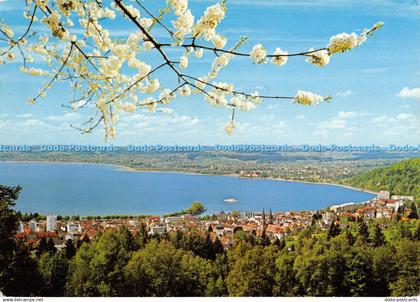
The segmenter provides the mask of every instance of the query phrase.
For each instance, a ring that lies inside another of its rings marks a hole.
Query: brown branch
[[[216,89],[224,91],[229,92],[235,95],[242,95],[248,97],[253,97],[252,94],[250,94],[238,91],[228,91],[226,88],[220,87],[209,82],[208,82],[201,80],[198,78],[184,74],[181,75],[184,77],[189,78],[212,87]],[[294,97],[284,96],[274,96],[262,95],[257,97],[260,97],[258,98],[271,99],[294,99]]]
[[[164,14],[162,12],[157,19],[144,5],[143,5],[137,0],[136,1],[136,3],[150,16],[154,19],[154,21],[164,28],[174,39],[175,37],[175,36],[172,30],[171,30],[159,20],[159,17],[160,17]],[[149,29],[150,31],[150,28]]]

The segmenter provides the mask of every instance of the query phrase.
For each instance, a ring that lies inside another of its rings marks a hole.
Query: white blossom
[[[262,98],[260,97],[258,92],[256,91],[253,93],[252,93],[250,98],[252,103],[256,104],[260,104],[262,102]]]
[[[167,88],[163,90],[159,96],[160,99],[163,104],[168,104],[171,100],[175,98],[175,94],[169,89],[167,89]]]
[[[263,63],[267,53],[265,49],[262,44],[258,44],[254,46],[250,54],[251,57],[254,63],[258,63],[259,64]]]
[[[180,64],[180,68],[185,69],[188,67],[189,62],[188,57],[184,56],[183,55],[180,59],[179,66]]]
[[[297,93],[294,98],[293,102],[296,103],[303,105],[309,106],[310,105],[316,105],[323,101],[324,101],[325,98],[322,96],[315,94],[311,92],[303,91],[298,90]]]
[[[142,88],[142,92],[145,93],[151,94],[158,90],[160,86],[160,83],[158,79],[153,79],[155,80],[151,80],[146,87]]]
[[[286,64],[288,60],[288,52],[286,51],[282,51],[282,49],[280,48],[276,48],[273,54],[273,55],[277,56],[272,58],[272,63],[280,67]]]
[[[171,5],[174,10],[174,14],[177,16],[179,16],[181,15],[187,10],[188,6],[188,0],[170,0]]]
[[[32,76],[48,76],[49,74],[49,72],[45,70],[39,68],[35,68],[31,67],[32,68],[27,68],[22,66],[20,69],[23,72],[28,74]]]
[[[318,51],[308,54],[307,57],[306,61],[311,64],[321,67],[327,65],[330,61],[330,56],[328,51],[326,50],[318,50]],[[313,51],[312,47],[309,51]]]
[[[131,103],[127,103],[129,102],[123,104],[122,103],[121,108],[123,111],[131,113],[135,111],[137,107],[135,104]]]
[[[214,106],[249,111],[262,102],[263,98],[256,92],[252,93],[235,91],[231,83],[214,82],[221,70],[228,66],[234,55],[247,40],[242,36],[230,50],[226,49],[227,38],[218,32],[217,28],[226,15],[226,1],[222,0],[217,4],[209,6],[199,18],[195,18],[188,6],[188,0],[166,0],[167,8],[160,11],[160,15],[152,16],[143,17],[134,1],[89,1],[67,0],[25,0],[23,17],[34,26],[28,33],[14,40],[16,34],[2,19],[0,23],[0,35],[3,39],[3,54],[0,59],[0,65],[21,55],[23,62],[20,71],[32,76],[57,75],[42,85],[36,97],[27,99],[28,104],[35,104],[39,98],[43,98],[55,82],[67,81],[77,97],[70,105],[73,110],[94,109],[105,130],[105,139],[116,138],[116,125],[122,112],[134,112],[140,106],[152,112],[171,110],[161,106],[169,103],[176,97],[187,97],[194,93],[204,96],[205,101]],[[328,65],[332,54],[348,51],[362,44],[370,36],[384,24],[380,22],[369,29],[364,29],[359,35],[343,33],[331,37],[327,48],[305,55],[307,62],[319,66]],[[208,56],[214,55],[210,70],[200,77],[179,70],[189,68],[189,57],[193,55],[198,59],[203,57],[205,48],[217,50],[208,52]],[[128,34],[125,39],[112,29],[110,19],[118,18],[129,23],[136,23],[142,29]],[[292,102],[304,105],[313,105],[329,99],[310,92],[298,91]],[[249,55],[254,63],[260,64],[269,62],[266,50],[262,44],[256,44]],[[160,77],[165,75],[168,70],[178,76],[178,87],[173,90],[161,88]],[[270,57],[272,63],[280,67],[288,63],[288,52],[277,47]],[[174,27],[165,31],[166,37],[155,36],[161,34],[152,25],[167,27],[168,23]],[[227,134],[232,135],[236,125],[233,119],[224,127]],[[170,48],[184,51],[177,65],[177,52],[171,52]],[[35,58],[43,64],[43,69],[31,66]],[[173,12],[172,20],[164,20],[169,10]],[[155,54],[162,60],[159,64],[151,57]],[[95,108],[91,108],[85,104],[94,104]],[[153,62],[154,69],[146,62]],[[142,53],[149,50],[152,54]],[[36,12],[35,5],[39,8]]]
[[[150,41],[145,41],[143,44],[144,49],[148,51],[153,49],[154,48],[154,44]]]
[[[2,24],[1,29],[7,36],[8,38],[12,38],[14,37],[14,33],[12,29],[8,26],[6,24]]]
[[[127,39],[127,44],[132,48],[136,47],[138,44],[143,38],[143,33],[140,31],[135,32],[137,33],[131,33]]]
[[[358,36],[354,33],[349,34],[345,33],[341,33],[330,38],[330,42],[328,46],[327,47],[330,54],[331,54],[348,51],[359,45],[359,41]]]
[[[197,23],[194,27],[193,32],[193,36],[197,38],[204,36],[205,40],[209,41],[213,38],[216,33],[215,29],[220,22],[225,18],[226,9],[223,5],[219,4],[215,4],[207,8],[204,14]]]
[[[28,103],[26,104],[33,105],[36,103],[36,100],[33,98],[29,97],[30,98],[27,98],[26,102]]]
[[[235,121],[232,120],[230,121],[226,124],[225,129],[226,134],[230,136],[233,135],[234,130],[236,126]]]
[[[202,57],[204,52],[203,49],[199,49],[195,51],[195,57],[197,58],[201,58]]]
[[[219,49],[223,49],[225,46],[227,42],[227,38],[223,36],[219,35],[216,34],[213,38],[212,41],[214,45],[215,48]]]
[[[14,60],[15,59],[15,55],[11,52],[10,51],[6,52],[6,58],[10,61]]]
[[[180,89],[180,94],[183,96],[189,96],[191,94],[191,90],[189,86],[185,85]]]
[[[174,34],[177,38],[181,39],[186,35],[190,33],[191,33],[193,24],[194,24],[194,17],[189,9],[182,14],[180,15],[176,21],[172,21],[172,23],[174,27],[178,31]]]

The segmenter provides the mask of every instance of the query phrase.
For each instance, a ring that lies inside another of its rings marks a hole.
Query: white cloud
[[[365,73],[378,73],[386,71],[389,68],[385,67],[379,67],[377,68],[369,68],[361,69],[360,72]]]
[[[31,114],[17,114],[16,117],[19,118],[29,118],[34,116]]]
[[[339,97],[345,98],[349,96],[354,95],[354,94],[350,89],[342,92],[340,92],[336,93],[336,96]]]
[[[46,120],[50,121],[59,122],[64,122],[80,120],[82,117],[79,113],[73,112],[69,113],[67,113],[63,115],[51,115],[46,118]]]
[[[408,113],[401,113],[396,116],[396,117],[398,120],[405,121],[414,121],[416,118],[414,114]]]
[[[119,128],[125,131],[132,130],[153,131],[166,131],[166,132],[170,129],[175,131],[178,129],[186,129],[197,126],[200,122],[200,119],[185,115],[181,115],[177,113],[171,114],[150,114],[147,112],[144,113],[126,114],[125,113],[123,118],[120,118],[125,122],[120,124],[119,123]]]
[[[371,120],[374,123],[381,123],[389,118],[385,115],[380,116],[376,117]]]
[[[270,110],[274,110],[279,108],[284,107],[284,105],[279,103],[275,104],[273,104],[268,106],[267,109]]]
[[[34,118],[29,118],[31,119],[27,119],[18,123],[14,123],[13,125],[14,127],[19,129],[20,128],[26,131],[34,130],[32,129],[34,128],[42,128],[44,129],[52,127],[52,126],[47,124],[41,120]]]
[[[316,126],[317,130],[314,134],[319,134],[323,135],[327,134],[328,130],[338,129],[342,130],[345,129],[349,131],[353,131],[353,128],[347,127],[348,121],[350,119],[360,117],[365,115],[365,113],[362,113],[354,111],[341,111],[336,115],[338,116],[333,117],[326,121],[324,121],[320,123]]]
[[[345,119],[335,118],[331,118],[330,120],[322,122],[319,124],[318,124],[317,128],[321,130],[334,129],[341,129],[345,128],[346,124],[346,120]]]
[[[411,89],[407,87],[404,87],[397,95],[398,97],[405,98],[412,98],[418,100],[420,100],[420,88],[413,88]]]
[[[271,128],[272,131],[280,133],[287,131],[289,128],[288,123],[285,121],[280,121],[276,123],[275,123]]]
[[[338,115],[338,118],[341,119],[346,119],[359,117],[364,115],[365,114],[354,111],[347,111],[349,112],[340,111]]]
[[[306,116],[304,115],[299,115],[295,117],[296,119],[301,120],[306,118]]]

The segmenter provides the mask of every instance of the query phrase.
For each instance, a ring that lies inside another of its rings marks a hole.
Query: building
[[[23,233],[24,231],[24,225],[22,221],[20,221],[19,224],[18,229],[18,233]]]
[[[82,228],[80,224],[78,223],[72,222],[68,222],[67,225],[67,232],[70,233],[74,234],[75,233],[80,233],[82,232]]]
[[[149,232],[151,235],[158,234],[160,235],[165,233],[166,229],[165,225],[163,224],[159,224],[157,225],[156,225],[152,227],[151,228],[150,232]]]
[[[345,203],[337,205],[334,205],[329,208],[332,211],[337,213],[337,212],[346,210],[354,206],[356,204],[352,202],[348,202],[350,203]]]
[[[57,215],[48,215],[47,218],[47,222],[46,231],[48,232],[52,232],[56,231],[57,225]]]
[[[396,200],[403,200],[414,201],[414,196],[410,196],[398,195],[393,195],[392,194],[391,199]]]
[[[379,190],[378,197],[380,199],[390,199],[390,193],[389,191],[381,190],[380,192]]]
[[[30,220],[29,223],[29,228],[32,232],[36,232],[37,230],[37,221],[35,220]]]
[[[166,217],[165,219],[165,223],[177,223],[183,220],[183,217],[181,216],[173,216],[169,217]]]
[[[398,208],[403,205],[403,201],[399,200],[400,201],[394,200],[388,199],[390,200],[386,200],[386,207],[392,208],[394,212],[398,211]]]

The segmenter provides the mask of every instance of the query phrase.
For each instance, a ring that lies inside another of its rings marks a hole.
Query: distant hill
[[[384,190],[389,190],[392,194],[403,195],[413,195],[419,198],[420,196],[420,158],[415,158],[398,162],[388,167],[380,168],[365,172],[345,180],[345,183],[354,186],[375,191]]]

